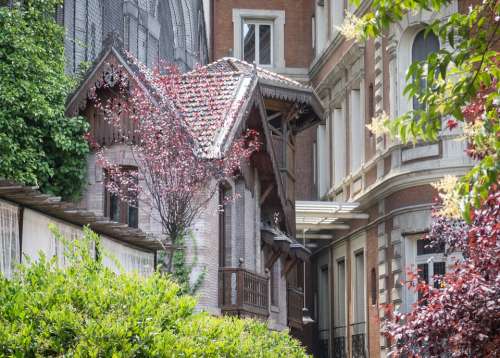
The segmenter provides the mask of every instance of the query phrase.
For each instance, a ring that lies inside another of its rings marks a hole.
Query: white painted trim
[[[272,51],[273,57],[272,61],[273,67],[282,68],[286,67],[285,63],[284,48],[285,39],[284,38],[285,11],[279,10],[240,9],[233,9],[232,15],[233,21],[233,54],[235,58],[243,59],[242,42],[243,19],[271,21],[273,23],[272,30],[272,39],[273,47]]]
[[[333,300],[333,309],[334,309],[332,330],[335,328],[336,324],[344,324],[346,327],[346,333],[347,335],[348,318],[348,314],[347,310],[349,305],[348,302],[347,292],[348,282],[348,264],[346,246],[345,242],[333,248],[333,253],[332,257],[333,269],[332,268],[334,292],[336,293],[339,292],[338,283],[337,276],[338,278],[338,263],[344,259],[344,284],[345,288],[344,297],[344,301],[345,305],[344,310],[344,322],[338,322],[339,308],[338,303],[335,299],[337,294],[334,295]],[[334,333],[332,331],[332,336]]]
[[[352,237],[350,241],[350,269],[351,275],[350,279],[351,285],[351,303],[350,308],[351,312],[349,325],[361,322],[355,322],[356,288],[357,282],[355,282],[356,262],[355,258],[356,254],[363,252],[363,295],[362,306],[364,318],[365,330],[364,334],[367,334],[368,327],[367,314],[367,302],[366,297],[367,291],[366,287],[367,281],[366,269],[367,267],[366,232],[363,231],[356,236]],[[353,333],[351,330],[351,335]]]

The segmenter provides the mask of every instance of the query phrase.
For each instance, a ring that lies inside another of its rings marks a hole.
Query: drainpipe
[[[303,268],[303,307],[302,312],[303,310],[303,316],[302,321],[304,325],[314,323],[314,321],[310,315],[308,310],[306,306],[306,266],[304,261]],[[304,248],[306,247],[305,238],[306,232],[309,230],[304,228],[303,233],[303,244]]]

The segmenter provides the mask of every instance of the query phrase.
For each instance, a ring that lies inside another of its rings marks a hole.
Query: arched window
[[[439,44],[439,40],[434,33],[431,32],[425,35],[425,30],[421,30],[416,36],[413,42],[412,49],[412,63],[426,60],[428,56],[432,53],[439,51],[440,46]],[[423,109],[423,105],[418,100],[415,96],[413,99],[413,110]],[[423,88],[426,86],[426,81],[425,77],[420,79],[420,87]]]

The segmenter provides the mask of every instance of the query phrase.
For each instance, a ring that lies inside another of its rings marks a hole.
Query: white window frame
[[[346,160],[347,152],[346,129],[345,106],[335,106],[333,113],[333,141],[334,145],[332,149],[333,151],[333,160],[334,174],[332,187],[337,188],[344,180],[346,176]]]
[[[241,43],[242,54],[241,58],[244,59],[244,33],[243,29],[244,25],[255,25],[255,39],[254,37],[255,45],[255,63],[262,67],[273,67],[274,59],[274,21],[255,19],[251,18],[249,19],[245,18],[242,22]],[[270,58],[270,64],[260,64],[260,25],[269,25],[271,29]]]
[[[272,23],[272,33],[271,66],[267,65],[264,67],[281,68],[285,68],[284,45],[285,42],[284,37],[285,11],[279,10],[238,9],[233,9],[232,15],[233,17],[233,56],[240,59],[243,59],[243,26],[244,22],[251,23],[255,22],[266,23]]]
[[[339,33],[338,26],[339,28],[342,24],[344,20],[344,0],[331,0],[330,3],[330,15],[332,30],[332,38],[333,38]]]
[[[419,255],[417,251],[417,244],[418,240],[422,240],[423,238],[414,238],[415,254],[415,266],[417,269],[419,264],[428,264],[428,280],[427,285],[434,287],[434,263],[439,262],[445,262],[445,274],[448,270],[448,258],[445,254],[445,252],[434,253],[426,254]],[[422,236],[423,237],[423,233]]]
[[[413,232],[400,234],[402,238],[402,243],[403,245],[401,249],[404,254],[404,266],[416,271],[419,264],[430,263],[432,260],[432,264],[428,266],[429,281],[428,284],[433,287],[433,262],[445,262],[445,272],[448,272],[455,261],[461,258],[461,253],[454,253],[447,255],[444,253],[436,253],[421,255],[417,255],[417,241],[424,236],[424,231],[421,232]],[[417,302],[418,296],[416,292],[412,290],[406,289],[403,292],[402,312],[408,312],[413,304]]]
[[[365,231],[358,236],[352,239],[351,238],[350,253],[350,263],[351,301],[352,303],[350,309],[351,316],[348,323],[351,328],[350,336],[348,338],[352,345],[352,334],[353,336],[352,325],[354,324],[363,322],[356,322],[356,304],[358,292],[357,293],[356,270],[356,261],[355,259],[357,254],[362,253],[363,255],[363,289],[361,302],[363,302],[362,309],[363,310],[362,314],[364,318],[364,327],[365,341],[364,340],[365,348],[364,348],[367,353],[368,333],[368,315],[367,292],[367,264],[366,235]]]

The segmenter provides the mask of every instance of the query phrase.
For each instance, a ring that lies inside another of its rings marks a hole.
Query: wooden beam
[[[265,268],[270,269],[271,269],[274,264],[280,256],[282,254],[278,251],[273,251],[273,252],[270,258],[266,261],[265,266]]]
[[[272,115],[267,117],[267,120],[270,121],[276,118],[277,118],[283,114],[280,112],[278,112],[273,114]]]
[[[293,258],[288,260],[285,264],[284,270],[282,272],[282,276],[286,277],[286,276],[296,263],[297,262],[297,258],[295,257]]]
[[[272,183],[268,185],[268,186],[265,190],[261,195],[260,201],[259,204],[262,205],[269,195],[274,187],[274,183]]]

